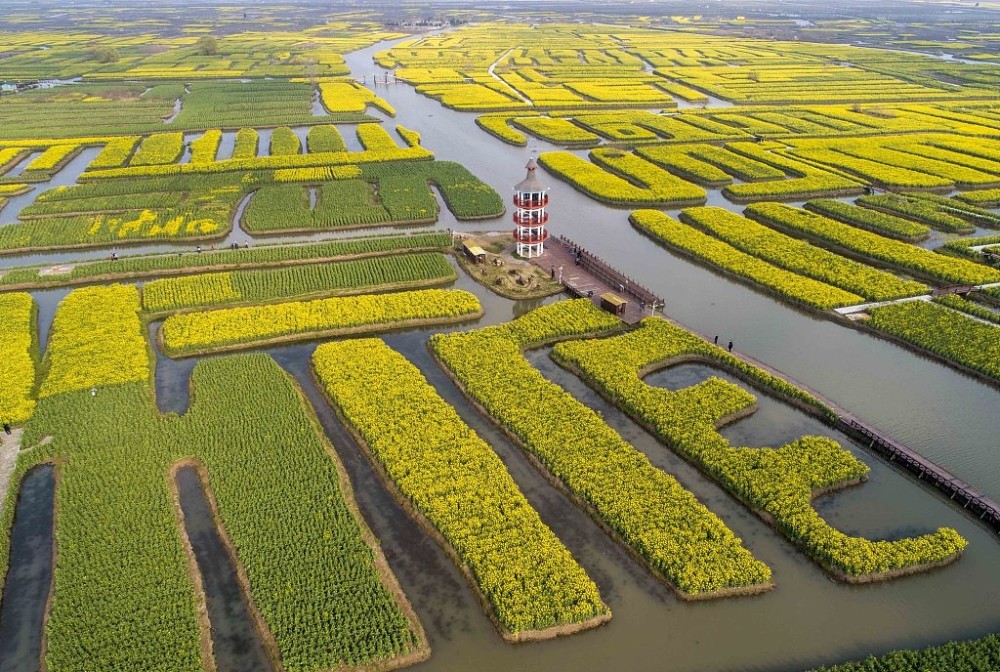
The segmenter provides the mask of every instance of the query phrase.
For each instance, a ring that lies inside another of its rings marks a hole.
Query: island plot
[[[670,475],[654,467],[648,459],[607,426],[596,413],[547,380],[525,360],[521,350],[561,340],[609,333],[622,329],[622,323],[584,298],[542,307],[506,325],[433,337],[429,347],[466,394],[524,449],[537,467],[593,516],[595,520],[683,598],[698,599],[763,592],[772,586],[770,569],[752,555],[730,529]]]
[[[602,602],[596,586],[529,504],[493,450],[469,428],[409,361],[378,340],[355,340],[321,345],[312,356],[316,373],[329,398],[396,493],[418,519],[446,549],[479,592],[484,605],[505,639],[512,641],[549,638],[595,626],[610,620],[610,609]]]
[[[959,556],[967,543],[955,530],[944,528],[932,534],[890,541],[874,541],[845,534],[827,524],[809,504],[814,497],[865,481],[869,468],[829,438],[807,436],[778,448],[736,448],[716,431],[720,426],[753,412],[757,403],[752,394],[720,378],[711,378],[697,385],[677,391],[658,389],[641,381],[650,372],[682,361],[702,361],[729,371],[828,420],[833,412],[807,393],[660,318],[647,318],[637,330],[615,338],[557,344],[552,353],[554,360],[580,374],[582,378],[673,449],[722,484],[724,488],[784,534],[838,579],[859,584],[917,572],[953,561]]]

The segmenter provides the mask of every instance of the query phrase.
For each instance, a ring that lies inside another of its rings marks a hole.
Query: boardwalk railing
[[[607,262],[586,250],[564,236],[559,236],[554,242],[571,251],[577,251],[580,256],[580,264],[581,268],[611,287],[631,296],[648,305],[664,306],[663,300],[641,285],[612,267]]]
[[[933,289],[931,295],[935,297],[955,294],[966,295],[980,288],[975,285],[955,285],[953,286],[947,286]]]
[[[974,490],[961,480],[940,466],[858,420],[850,416],[840,416],[839,421],[845,429],[870,441],[869,448],[881,454],[891,462],[898,462],[900,466],[917,475],[919,480],[925,480],[954,500],[957,498],[964,508],[977,515],[979,519],[1000,533],[1000,505]]]

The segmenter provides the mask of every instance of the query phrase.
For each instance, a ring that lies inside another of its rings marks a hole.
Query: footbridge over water
[[[530,260],[564,285],[571,294],[580,297],[588,297],[600,305],[600,297],[610,292],[627,301],[623,311],[617,315],[625,322],[631,325],[662,310],[664,303],[663,299],[611,266],[602,259],[562,235],[546,243],[543,254]]]

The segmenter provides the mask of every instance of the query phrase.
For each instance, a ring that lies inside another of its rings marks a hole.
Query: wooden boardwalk
[[[924,480],[948,496],[952,500],[957,500],[966,510],[996,531],[1000,532],[1000,505],[972,488],[963,481],[940,466],[887,436],[858,419],[846,414],[838,417],[841,429],[864,440],[870,449],[914,475],[920,480]]]
[[[529,261],[560,281],[572,295],[589,298],[599,305],[600,295],[606,292],[612,292],[628,301],[625,313],[619,316],[625,323],[632,325],[662,309],[664,303],[662,299],[609,265],[601,259],[564,237],[559,237],[546,243],[543,254]]]
[[[957,503],[971,516],[1000,534],[1000,504],[979,492],[941,466],[897,441],[871,425],[851,414],[821,394],[782,372],[744,353],[733,351],[732,355],[750,364],[766,371],[809,393],[831,409],[837,417],[834,426],[857,440],[871,452],[941,492]],[[670,319],[674,324],[694,333],[698,333]],[[709,340],[704,334],[698,334],[703,338]]]

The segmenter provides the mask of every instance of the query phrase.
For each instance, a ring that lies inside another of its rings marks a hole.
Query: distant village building
[[[537,178],[537,165],[533,157],[526,165],[527,177],[514,187],[514,204],[516,209],[513,216],[516,227],[514,234],[517,254],[526,258],[540,257],[544,250],[544,243],[549,236],[545,228],[548,218],[546,210],[549,198],[548,193],[549,189]]]

